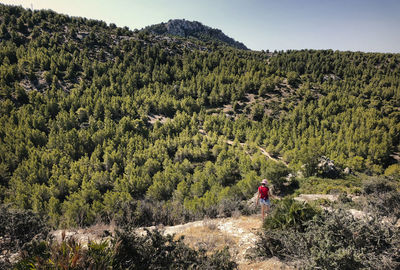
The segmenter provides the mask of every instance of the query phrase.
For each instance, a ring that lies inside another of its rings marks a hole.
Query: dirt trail
[[[267,158],[272,160],[276,162],[282,162],[285,166],[289,166],[288,165],[281,157],[275,158],[270,155],[264,148],[257,146],[257,147],[263,155],[267,157]],[[199,133],[205,136],[208,136],[205,130],[203,129],[199,129]],[[234,141],[228,139],[224,141],[229,145],[233,145],[234,143]],[[238,143],[243,147],[247,145],[248,144],[244,143]],[[251,154],[246,151],[246,152],[249,156]]]
[[[257,232],[261,230],[262,221],[259,215],[253,215],[251,216],[244,216],[225,218],[207,219],[174,226],[156,227],[166,234],[174,234],[176,238],[184,236],[184,242],[191,247],[196,249],[203,248],[211,253],[222,249],[227,246],[233,258],[238,264],[240,269],[246,270],[255,269],[294,269],[274,258],[263,261],[251,261],[245,257],[255,246],[257,239]],[[139,232],[144,234],[144,229],[140,229]],[[156,229],[154,226],[146,229]]]

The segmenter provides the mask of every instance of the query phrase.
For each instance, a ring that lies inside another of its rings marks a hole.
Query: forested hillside
[[[350,167],[354,173],[400,175],[399,166],[395,159],[399,150],[400,112],[400,54],[393,54],[307,50],[269,53],[241,50],[217,43],[153,35],[93,20],[65,16],[49,11],[35,11],[0,5],[0,202],[47,216],[49,224],[55,227],[84,226],[99,222],[128,222],[138,225],[162,222],[171,224],[207,215],[212,216],[234,209],[245,209],[239,202],[253,196],[260,179],[267,176],[277,187],[290,172],[302,171],[304,176],[318,175],[318,158],[327,156],[340,168]],[[281,156],[289,166],[265,158],[259,150],[259,145],[275,156]]]
[[[177,19],[173,19],[175,20],[170,20],[166,23],[162,23],[146,27],[141,31],[147,31],[154,34],[159,35],[167,35],[178,36],[188,38],[193,38],[201,40],[205,42],[209,42],[222,43],[240,49],[249,50],[243,43],[238,42],[231,38],[225,35],[221,30],[208,27],[199,22],[195,21],[188,21],[184,19],[183,20]]]

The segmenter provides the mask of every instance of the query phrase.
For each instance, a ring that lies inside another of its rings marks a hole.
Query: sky
[[[229,0],[0,0],[0,3],[18,5],[28,8],[39,9],[50,9],[63,14],[101,20],[122,27],[126,26],[132,29],[140,29],[149,25],[166,22],[170,19],[183,19],[200,22],[210,27],[220,29],[227,35],[243,43],[252,50],[324,49],[329,49],[345,51],[383,52],[400,53],[400,0]]]

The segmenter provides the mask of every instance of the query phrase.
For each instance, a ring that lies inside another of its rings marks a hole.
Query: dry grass
[[[211,230],[212,231],[217,230],[218,228],[218,226],[216,221],[208,218],[204,218],[203,221],[203,226],[204,226]]]
[[[205,249],[210,254],[216,251],[221,250],[228,246],[231,254],[233,257],[240,265],[248,262],[245,258],[248,250],[254,246],[255,237],[256,237],[254,233],[261,228],[262,222],[260,217],[256,216],[237,216],[237,217],[217,219],[205,219],[199,223],[198,222],[194,223],[190,226],[182,228],[175,236],[177,238],[184,236],[184,242],[191,247],[197,249]]]
[[[257,216],[240,216],[237,221],[237,226],[247,231],[252,232],[255,230],[257,230],[262,227],[262,222],[261,217]]]
[[[219,230],[216,224],[208,221],[205,225],[197,227],[191,227],[180,233],[175,235],[176,239],[184,235],[184,242],[191,247],[195,249],[204,249],[210,254],[216,252],[214,251],[223,250],[227,246],[237,245],[238,241],[238,237],[233,237],[224,233]]]
[[[287,265],[274,258],[272,258],[267,260],[258,262],[254,262],[247,264],[239,264],[239,270],[293,270],[297,268],[295,268]]]

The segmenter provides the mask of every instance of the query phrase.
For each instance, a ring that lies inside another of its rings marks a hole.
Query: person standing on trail
[[[265,212],[266,210],[268,214],[268,212],[270,208],[270,204],[269,195],[270,197],[269,189],[267,186],[268,182],[267,179],[263,179],[261,183],[261,186],[258,187],[258,194],[256,204],[257,207],[259,202],[261,205],[261,212],[262,220],[264,220]]]

